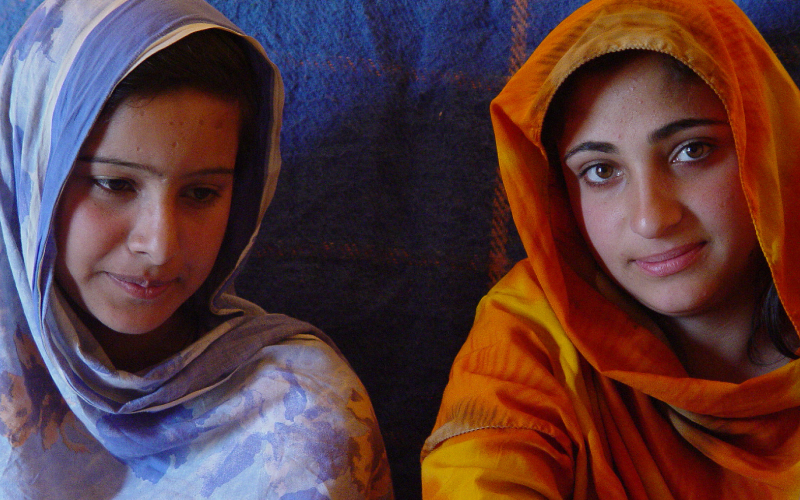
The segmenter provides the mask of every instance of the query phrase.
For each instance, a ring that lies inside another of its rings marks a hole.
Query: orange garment
[[[740,384],[691,378],[645,316],[625,307],[606,289],[572,217],[566,192],[553,176],[541,142],[542,121],[553,94],[573,70],[598,55],[625,49],[648,49],[668,54],[687,64],[707,82],[724,103],[735,139],[741,180],[760,243],[786,311],[796,327],[800,318],[800,195],[800,92],[759,33],[735,4],[728,0],[597,0],[585,5],[560,24],[542,43],[491,106],[502,176],[514,218],[528,256],[491,290],[479,305],[473,330],[454,363],[435,428],[423,451],[423,494],[426,499],[528,498],[673,499],[799,499],[800,491],[800,362],[795,361]]]

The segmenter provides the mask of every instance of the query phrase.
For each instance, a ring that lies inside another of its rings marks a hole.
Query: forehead
[[[607,66],[596,64],[585,70],[579,70],[567,84],[564,108],[564,133],[561,137],[562,141],[580,128],[597,128],[612,133],[615,126],[633,124],[637,126],[659,126],[671,120],[693,117],[698,118],[712,117],[719,120],[727,119],[724,106],[712,89],[701,79],[686,68],[681,68],[668,56],[655,53],[642,53],[618,60]]]
[[[227,101],[210,94],[187,89],[173,93],[162,94],[150,99],[125,101],[112,112],[107,120],[95,126],[90,133],[81,150],[81,155],[112,160],[104,163],[122,166],[127,164],[145,166],[150,170],[164,174],[180,174],[211,168],[233,168],[237,156],[240,119],[239,105],[235,102]]]

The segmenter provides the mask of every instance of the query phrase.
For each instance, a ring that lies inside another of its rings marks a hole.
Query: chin
[[[155,330],[166,323],[166,320],[162,321],[148,321],[144,322],[139,319],[132,321],[112,321],[106,322],[101,320],[104,326],[120,334],[133,335],[141,335],[149,333]]]
[[[685,293],[673,293],[666,297],[636,297],[637,300],[648,309],[659,315],[676,318],[685,317],[701,314],[712,307],[704,297],[692,297]]]
[[[118,311],[113,310],[111,311],[103,311],[96,314],[90,311],[96,321],[100,323],[105,327],[113,331],[121,334],[136,335],[141,335],[149,333],[168,323],[169,320],[175,316],[175,311],[162,312],[157,314],[149,314],[138,312],[133,312],[122,314]]]

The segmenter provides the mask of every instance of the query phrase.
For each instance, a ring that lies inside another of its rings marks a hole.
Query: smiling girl
[[[763,338],[754,336],[753,319],[768,276],[739,177],[735,140],[723,105],[712,89],[693,73],[677,73],[675,59],[657,52],[623,51],[599,57],[576,71],[558,92],[546,118],[544,139],[551,161],[562,168],[573,212],[585,241],[605,275],[652,314],[690,374],[702,378],[740,382],[771,369],[793,356],[790,350],[781,356],[775,346],[758,343]],[[782,333],[795,335],[790,326]]]
[[[278,138],[283,96],[280,74],[259,45],[202,0],[71,0],[45,2],[29,19],[7,51],[0,72],[1,191],[0,318],[0,453],[0,498],[309,498],[392,498],[386,455],[372,408],[363,386],[330,340],[314,327],[281,315],[269,314],[232,293],[233,280],[248,253],[275,188],[279,165]]]
[[[576,11],[549,35],[491,105],[501,170],[515,220],[528,255],[481,302],[472,332],[455,361],[434,431],[422,454],[425,498],[721,498],[796,499],[800,492],[800,367],[796,361],[800,344],[794,324],[800,292],[800,269],[790,264],[797,245],[799,200],[795,193],[800,147],[792,131],[800,130],[800,92],[748,19],[731,1],[596,0]]]

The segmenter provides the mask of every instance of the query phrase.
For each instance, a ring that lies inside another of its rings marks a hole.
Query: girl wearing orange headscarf
[[[731,0],[594,0],[576,11],[549,35],[491,105],[502,177],[527,255],[480,303],[472,332],[455,361],[434,431],[423,449],[423,489],[425,499],[532,498],[668,499],[711,498],[793,499],[800,497],[800,372],[796,326],[800,313],[800,249],[800,147],[800,92],[756,29]]]

